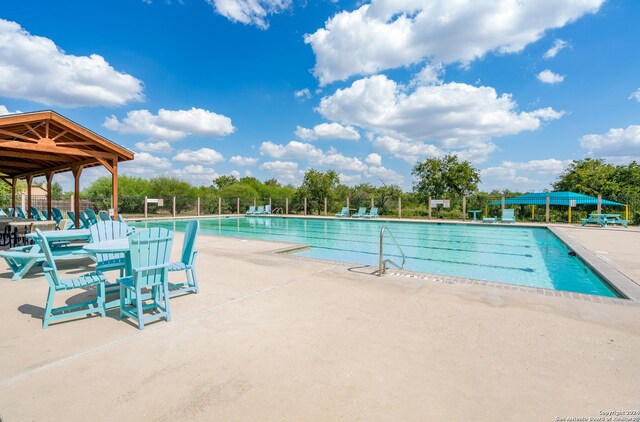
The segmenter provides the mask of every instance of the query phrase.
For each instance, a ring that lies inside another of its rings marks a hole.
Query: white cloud
[[[548,69],[543,71],[542,71],[537,75],[537,79],[544,83],[551,84],[555,84],[559,83],[563,81],[565,77],[563,75],[557,74]]]
[[[134,174],[140,176],[149,178],[165,172],[171,168],[171,162],[166,158],[158,157],[146,152],[137,152],[135,155],[135,160],[123,162],[121,165],[122,173],[125,174]]]
[[[202,148],[198,150],[183,150],[179,151],[177,155],[172,160],[179,162],[191,163],[214,164],[219,162],[224,161],[224,157],[219,152],[209,148]]]
[[[631,125],[626,128],[613,128],[603,134],[589,134],[582,137],[580,141],[581,147],[587,150],[590,155],[595,155],[599,157],[623,157],[635,160],[640,161],[640,125]]]
[[[275,158],[292,159],[309,159],[322,157],[324,154],[320,149],[310,144],[296,141],[292,141],[285,145],[280,145],[267,141],[262,143],[260,150],[260,154]]]
[[[634,99],[639,102],[640,102],[640,89],[638,89],[629,96],[628,99]]]
[[[91,106],[114,106],[123,105],[131,101],[143,101],[143,82],[128,74],[115,70],[101,55],[79,56],[67,54],[48,38],[32,35],[15,22],[0,19],[0,96],[25,99],[48,105],[56,105],[68,107]]]
[[[543,57],[546,58],[552,58],[556,56],[561,50],[565,48],[568,44],[567,42],[561,39],[555,39],[552,46],[544,53]]]
[[[424,85],[441,84],[445,71],[445,69],[442,63],[438,63],[431,65],[431,64],[424,66],[422,70],[415,75],[412,81],[411,85]]]
[[[480,172],[482,183],[482,188],[488,190],[496,189],[501,190],[508,189],[526,191],[540,191],[549,187],[558,174],[560,174],[571,162],[571,160],[552,159],[534,160],[523,162],[517,162],[505,161],[499,166],[489,167],[481,170]]]
[[[365,172],[366,176],[387,185],[392,184],[398,185],[402,185],[404,181],[404,177],[399,174],[393,170],[386,168],[382,166],[370,166]]]
[[[21,113],[20,111],[9,111],[9,110],[6,106],[2,105],[0,105],[0,116],[12,114]]]
[[[396,158],[400,158],[407,162],[412,164],[425,158],[442,156],[443,152],[439,148],[433,145],[414,141],[404,141],[388,136],[381,136],[372,141],[373,148],[381,152],[385,155],[390,155]]]
[[[172,149],[171,145],[166,141],[159,141],[155,142],[138,142],[135,144],[135,148],[140,151],[160,153],[171,153]]]
[[[294,96],[299,99],[310,99],[312,96],[310,90],[307,88],[303,88],[305,89],[298,90],[294,92]]]
[[[285,180],[289,182],[293,182],[299,180],[300,172],[298,169],[298,163],[294,162],[286,161],[272,161],[270,162],[266,162],[261,165],[260,169],[264,170],[277,177]]]
[[[339,173],[339,178],[341,183],[351,186],[361,182],[362,178],[361,174],[352,174],[350,175],[342,173]]]
[[[316,56],[314,73],[322,85],[338,80],[343,80],[353,75],[371,74],[382,70],[404,66],[427,59],[435,63],[440,62],[447,64],[459,62],[465,64],[482,57],[489,52],[504,54],[520,52],[529,44],[540,39],[547,30],[562,27],[588,13],[596,13],[604,0],[575,0],[503,1],[487,0],[465,1],[439,0],[373,0],[353,11],[342,11],[326,21],[325,26],[314,33],[305,35],[305,42],[310,44]]]
[[[309,161],[312,166],[321,166],[336,170],[353,171],[363,171],[367,169],[367,166],[359,159],[355,157],[348,157],[334,150],[330,150],[329,152],[321,157]]]
[[[171,175],[190,182],[196,185],[211,185],[214,179],[220,176],[218,172],[212,168],[205,167],[199,164],[195,165],[186,165],[183,169],[175,169],[170,172]]]
[[[461,83],[448,83],[440,85],[420,86],[410,90],[383,75],[376,75],[355,81],[350,87],[339,89],[332,95],[322,98],[318,110],[325,118],[347,124],[357,125],[369,131],[402,139],[437,142],[449,148],[460,148],[474,145],[480,140],[487,140],[493,137],[516,134],[528,130],[537,130],[543,121],[559,117],[561,113],[549,108],[527,112],[518,112],[516,104],[509,94],[498,95],[493,87],[477,87]]]
[[[235,177],[238,178],[240,177],[240,172],[236,171],[238,170],[234,170],[229,173],[230,175]]]
[[[126,117],[120,121],[114,116],[108,117],[103,124],[107,129],[124,133],[140,134],[168,140],[178,140],[190,135],[222,137],[230,134],[235,131],[230,118],[210,111],[193,107],[189,110],[171,110],[159,109],[157,116],[146,110],[133,110],[128,112]]]
[[[235,155],[230,158],[229,161],[232,164],[240,166],[251,166],[255,165],[258,161],[258,158],[250,157],[242,157],[244,156]]]
[[[375,153],[371,153],[365,157],[364,162],[370,165],[377,166],[381,166],[382,164],[382,158],[379,154]]]
[[[350,126],[344,126],[338,123],[323,123],[315,126],[313,129],[309,129],[297,126],[295,133],[299,138],[306,141],[315,140],[332,140],[336,139],[345,140],[360,140],[360,135],[357,130]]]
[[[253,24],[260,28],[264,29],[268,28],[268,23],[266,17],[271,14],[281,13],[292,5],[292,0],[206,0],[206,2],[213,6],[216,12],[221,15],[232,21],[247,24]]]

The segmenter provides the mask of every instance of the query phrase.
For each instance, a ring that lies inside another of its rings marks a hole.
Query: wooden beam
[[[106,160],[96,157],[96,160],[101,164],[113,175],[115,170],[117,173],[117,158],[115,161],[115,166],[114,166]]]
[[[36,135],[40,140],[42,137],[30,124],[26,123],[25,124],[25,125],[29,131]],[[39,123],[39,125],[37,127],[41,125]]]
[[[0,142],[0,156],[5,157],[23,158],[28,159],[50,161],[54,161],[71,162],[75,159],[73,157],[65,156],[58,156],[47,154],[41,154],[37,153],[16,151],[8,150],[2,150],[2,145]]]
[[[19,134],[1,129],[0,130],[0,134],[12,137],[12,138],[21,139],[25,141],[30,142],[37,143],[38,139],[29,138],[29,137]]]
[[[68,163],[53,167],[49,167],[45,169],[38,170],[18,175],[15,177],[19,177],[36,176],[45,175],[47,171],[60,172],[71,170],[75,166],[79,166],[79,165],[84,167],[92,165],[98,164],[98,160],[94,158],[85,160],[77,161],[73,163]]]
[[[66,130],[64,130],[58,134],[53,138],[50,139],[55,142],[57,139],[63,136],[69,132]]]
[[[46,120],[45,127],[45,137],[48,138],[49,138],[49,128],[50,130],[49,120]]]
[[[16,141],[10,141],[0,140],[0,148],[4,148],[18,150],[38,152],[44,152],[74,156],[87,157],[99,157],[109,159],[113,158],[115,154],[98,151],[81,150],[67,147],[61,147],[39,143],[40,144],[32,144]]]
[[[40,168],[43,166],[36,163],[30,162],[21,162],[5,160],[0,159],[0,168],[4,166],[11,167],[35,168]]]

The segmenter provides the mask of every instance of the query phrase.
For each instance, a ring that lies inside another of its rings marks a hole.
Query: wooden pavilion
[[[83,169],[96,166],[104,166],[112,175],[112,203],[115,218],[118,212],[118,163],[134,159],[134,153],[114,143],[53,111],[52,110],[0,116],[0,179],[11,186],[12,207],[16,208],[16,181],[24,178],[27,183],[27,210],[30,216],[32,204],[31,189],[33,177],[44,176],[47,182],[47,200],[48,218],[51,219],[51,199],[53,178],[56,173],[71,171],[74,177],[74,208],[76,217],[75,226],[79,227],[78,220],[80,209],[80,177]]]

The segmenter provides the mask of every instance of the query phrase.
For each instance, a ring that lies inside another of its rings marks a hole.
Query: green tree
[[[557,180],[553,185],[554,191],[570,191],[593,196],[600,194],[604,196],[612,196],[620,193],[620,181],[615,176],[619,169],[601,159],[586,158],[582,160],[575,160],[559,175]]]
[[[311,213],[315,213],[319,215],[324,208],[324,197],[328,198],[329,203],[335,198],[335,191],[339,184],[339,176],[335,171],[331,170],[324,172],[312,169],[308,169],[305,173],[302,183],[298,190],[296,195],[300,201],[307,197],[309,209]]]
[[[440,198],[444,196],[458,196],[467,195],[477,191],[477,186],[480,181],[479,172],[467,160],[459,162],[456,155],[448,154],[441,158],[430,158],[416,164],[413,168],[412,173],[416,178],[413,189],[423,201],[429,197],[436,198]]]
[[[238,183],[238,179],[235,176],[231,175],[222,175],[213,180],[213,184],[215,188],[220,189],[222,189],[233,184]]]
[[[52,183],[52,200],[59,200],[63,199],[64,193],[62,186],[57,182]]]
[[[144,205],[143,197],[149,194],[149,188],[150,184],[149,180],[137,177],[132,177],[121,174],[118,178],[119,210],[124,213],[138,213],[142,212]],[[99,209],[108,209],[111,205],[112,183],[110,176],[104,176],[97,179],[89,186],[81,192],[81,198],[92,201],[95,207]]]
[[[158,176],[149,180],[149,196],[157,198],[164,198],[171,201],[173,197],[176,197],[176,212],[179,213],[195,207],[195,199],[197,196],[197,190],[189,183],[174,177]],[[173,203],[165,201],[165,206],[167,209],[171,209]]]

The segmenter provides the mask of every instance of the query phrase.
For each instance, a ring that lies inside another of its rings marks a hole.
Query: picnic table
[[[591,213],[587,219],[581,219],[582,223],[582,227],[588,224],[594,224],[598,225],[602,227],[607,227],[607,225],[620,225],[624,227],[628,227],[628,220],[621,219],[621,214],[611,214],[595,213]]]

